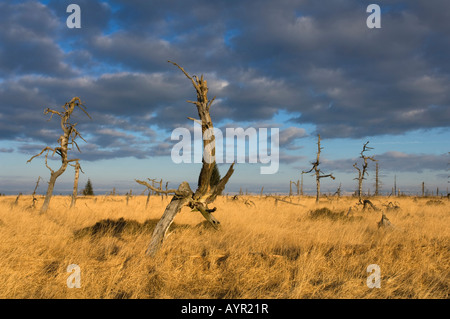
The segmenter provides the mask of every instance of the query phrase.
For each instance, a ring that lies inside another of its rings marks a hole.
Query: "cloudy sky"
[[[90,178],[97,193],[103,193],[116,187],[117,191],[139,193],[144,190],[133,179],[161,178],[174,188],[185,179],[194,187],[201,164],[174,164],[170,156],[172,147],[178,142],[170,140],[171,132],[180,126],[193,130],[193,122],[186,118],[197,116],[195,107],[185,101],[195,99],[195,91],[186,77],[166,60],[176,61],[191,74],[204,75],[208,81],[210,97],[218,96],[210,110],[215,126],[224,130],[228,127],[280,128],[280,166],[277,175],[260,175],[261,164],[238,164],[227,188],[230,193],[240,189],[258,192],[263,185],[266,192],[288,192],[290,180],[298,180],[302,170],[309,170],[315,157],[317,134],[322,136],[322,170],[335,176],[337,180],[323,180],[322,190],[333,193],[340,184],[348,192],[354,192],[356,171],[353,167],[366,141],[373,148],[368,154],[378,159],[384,194],[391,191],[395,177],[401,191],[417,193],[423,180],[430,191],[447,190],[450,158],[450,2],[443,0],[423,1],[409,0],[369,1],[343,0],[237,1],[229,0],[199,1],[77,0],[63,1],[1,1],[0,10],[0,193],[32,192],[38,176],[48,182],[49,174],[42,157],[25,162],[44,147],[57,145],[59,122],[42,113],[46,107],[58,109],[76,95],[84,101],[92,121],[78,110],[73,118],[86,142],[78,141],[82,154],[73,149],[70,158],[82,158],[81,186]],[[366,7],[375,2],[381,7],[381,29],[368,29]],[[66,8],[73,2],[81,7],[81,29],[68,29]],[[57,182],[55,193],[71,192],[74,169],[70,168]],[[374,164],[370,163],[369,174],[363,188],[374,190]],[[314,190],[314,177],[306,175],[303,182],[306,190]],[[228,165],[223,163],[219,168],[224,175]],[[37,192],[46,192],[44,183]],[[58,168],[57,159],[49,165]]]

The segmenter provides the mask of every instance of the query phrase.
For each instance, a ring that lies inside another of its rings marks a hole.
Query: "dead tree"
[[[129,200],[132,196],[132,191],[130,188],[130,192],[127,192],[126,195],[126,204],[128,207]]]
[[[18,205],[20,196],[22,196],[22,195],[21,191],[16,198],[15,201],[12,206],[17,206]]]
[[[296,193],[298,197],[300,194],[300,181],[298,180],[297,182],[291,181],[290,182],[290,189],[289,196],[292,196],[293,194],[292,189],[292,185],[293,183],[296,187],[296,191],[297,189]]]
[[[79,175],[80,169],[82,173],[84,173],[78,160],[77,160],[75,164],[68,164],[75,168],[74,184],[73,189],[72,198],[70,206],[70,208],[74,208],[76,204],[77,197],[78,191],[78,187]]]
[[[397,196],[398,194],[397,190],[396,175],[394,177],[394,196]]]
[[[30,207],[34,209],[36,204],[37,199],[36,198],[35,196],[37,188],[38,188],[39,182],[41,178],[40,176],[39,176],[35,186],[34,190],[32,194],[32,203]]]
[[[303,196],[303,173],[302,171],[301,178],[300,193],[301,196]]]
[[[153,232],[151,240],[146,252],[150,256],[154,256],[162,245],[165,235],[175,216],[179,213],[183,206],[188,206],[194,211],[199,211],[203,216],[214,228],[218,228],[219,222],[212,214],[216,209],[215,207],[211,209],[207,206],[213,203],[218,195],[221,194],[234,171],[234,162],[230,167],[224,177],[214,186],[211,185],[211,175],[216,164],[215,157],[215,138],[213,130],[213,124],[211,119],[209,110],[215,98],[209,100],[207,95],[208,91],[207,81],[203,77],[191,76],[180,66],[176,63],[168,61],[180,69],[184,74],[192,83],[196,91],[197,97],[197,101],[187,101],[196,105],[200,121],[196,120],[201,123],[203,139],[203,151],[202,167],[199,176],[197,191],[193,192],[187,182],[182,182],[177,189],[162,190],[162,188],[157,189],[144,181],[135,180],[140,184],[144,185],[157,193],[164,194],[174,194],[163,215],[157,224]]]
[[[333,195],[333,196],[336,195],[337,195],[339,199],[341,196],[341,184],[340,182],[339,186],[336,191]]]
[[[375,192],[374,196],[378,196],[380,195],[379,192],[380,187],[379,172],[379,164],[377,160],[376,164],[375,187]]]
[[[331,174],[323,175],[321,175],[321,170],[319,169],[320,161],[320,154],[323,147],[320,146],[320,140],[321,142],[320,133],[318,136],[318,143],[317,141],[318,147],[317,156],[316,161],[312,163],[312,168],[308,171],[303,171],[302,174],[312,172],[313,170],[315,171],[316,181],[316,203],[319,202],[320,194],[320,179],[328,177],[332,178],[334,181],[335,177]]]
[[[62,112],[56,111],[48,108],[44,110],[44,114],[50,114],[49,122],[55,114],[61,118],[60,123],[63,133],[58,139],[59,147],[52,148],[48,146],[43,149],[39,154],[35,155],[28,160],[27,163],[31,162],[35,158],[45,153],[45,165],[50,170],[51,174],[44,202],[39,213],[45,213],[48,209],[50,201],[52,196],[55,183],[58,177],[64,173],[69,163],[78,161],[80,159],[68,159],[68,151],[74,148],[74,146],[81,152],[75,140],[78,137],[85,141],[76,128],[77,123],[74,124],[70,123],[70,117],[77,106],[80,109],[90,118],[91,118],[85,109],[79,97],[74,97],[71,101],[66,103],[63,107],[64,111]],[[55,153],[61,157],[61,165],[59,169],[55,171],[47,163],[49,151],[52,151],[51,157],[55,155]]]
[[[359,202],[362,203],[362,190],[363,180],[365,179],[365,175],[368,175],[367,170],[368,164],[368,160],[375,161],[377,161],[372,157],[367,156],[363,153],[370,149],[374,149],[366,145],[370,142],[366,142],[363,147],[363,149],[360,154],[360,158],[364,159],[363,160],[362,170],[357,166],[356,162],[353,166],[358,172],[358,177],[354,179],[358,180],[358,190],[357,195],[358,193]]]

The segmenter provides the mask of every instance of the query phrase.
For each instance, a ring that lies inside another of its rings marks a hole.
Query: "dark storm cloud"
[[[450,1],[377,1],[382,10],[382,29],[369,30],[366,25],[366,8],[370,1],[315,1],[311,0],[246,2],[238,1],[78,1],[82,14],[82,29],[69,29],[65,26],[67,5],[73,1],[52,1],[46,6],[34,1],[0,5],[0,51],[0,139],[54,143],[59,135],[56,117],[48,124],[42,112],[45,107],[58,108],[73,96],[81,96],[93,118],[92,122],[80,114],[76,115],[77,126],[92,145],[82,154],[92,160],[109,157],[135,156],[140,158],[151,151],[155,154],[167,154],[169,147],[149,126],[153,125],[169,134],[174,127],[190,125],[187,116],[196,117],[196,108],[185,101],[195,99],[195,92],[189,80],[175,67],[166,61],[171,59],[179,63],[191,74],[205,74],[210,88],[209,95],[218,97],[210,111],[215,123],[269,122],[283,109],[298,126],[310,122],[324,138],[371,136],[381,134],[399,134],[422,128],[448,127],[450,120],[450,64],[448,58],[450,52],[449,23]],[[304,136],[300,129],[285,128],[280,140],[282,148],[296,150],[295,140]],[[145,148],[140,147],[147,138],[150,142]]]
[[[0,19],[1,23],[0,34],[0,76],[20,74],[37,73],[60,76],[72,76],[76,74],[71,69],[63,60],[64,55],[62,50],[55,41],[56,31],[59,25],[56,18],[46,6],[36,2],[17,3],[16,4],[6,3],[0,3]]]

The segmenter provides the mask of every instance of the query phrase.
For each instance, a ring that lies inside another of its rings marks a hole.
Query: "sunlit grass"
[[[152,226],[161,216],[170,198],[152,197],[146,211],[145,206],[146,196],[132,197],[127,206],[125,196],[80,198],[75,209],[69,211],[70,197],[54,196],[47,214],[39,215],[37,209],[28,209],[32,197],[22,196],[17,206],[13,205],[15,196],[0,197],[0,298],[448,298],[450,254],[450,205],[446,198],[435,204],[424,197],[416,199],[404,197],[394,199],[401,209],[385,211],[394,228],[380,230],[376,224],[381,218],[381,211],[355,209],[347,216],[348,208],[358,201],[353,198],[326,200],[316,205],[313,198],[292,198],[292,202],[303,206],[292,205],[269,198],[243,196],[236,200],[222,196],[215,201],[218,210],[214,214],[221,223],[219,232],[204,226],[202,214],[183,208],[157,256],[153,259],[146,256],[145,251],[150,241]],[[381,271],[381,288],[368,289],[366,282],[368,275],[366,269],[369,264],[379,264]],[[66,281],[69,275],[66,270],[71,263],[81,267],[81,288],[67,288]],[[122,222],[115,231],[103,232],[92,231],[91,227],[108,218],[113,224],[121,218]],[[379,209],[393,199],[379,197],[370,199]],[[245,204],[243,199],[251,200],[255,205]],[[318,214],[315,209],[329,208]],[[44,200],[39,198],[38,209]]]

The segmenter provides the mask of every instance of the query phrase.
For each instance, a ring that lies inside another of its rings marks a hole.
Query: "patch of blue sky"
[[[241,32],[240,30],[236,28],[231,28],[233,29],[227,29],[223,37],[225,45],[233,50],[235,47],[232,40],[241,34]]]
[[[407,3],[408,2],[398,2],[400,3],[384,4],[379,4],[380,6],[381,12],[382,14],[389,13],[397,13],[402,12],[408,9],[409,7]]]

